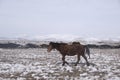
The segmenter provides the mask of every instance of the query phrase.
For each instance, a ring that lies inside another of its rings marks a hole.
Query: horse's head
[[[57,51],[60,47],[61,46],[67,45],[67,43],[60,43],[50,42],[47,50],[49,52],[53,49],[57,49]]]
[[[50,42],[48,48],[47,47],[47,52],[50,52],[53,48],[54,50],[54,45],[55,43],[54,42]]]

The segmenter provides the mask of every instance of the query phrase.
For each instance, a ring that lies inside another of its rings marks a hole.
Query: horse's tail
[[[84,45],[85,49],[85,53],[87,53],[90,59],[90,51],[88,46],[86,45]]]

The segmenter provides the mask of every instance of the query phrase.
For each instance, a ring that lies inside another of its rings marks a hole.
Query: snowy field
[[[86,66],[85,60],[81,57],[81,60],[77,66],[74,66],[74,65],[76,61],[76,56],[68,56],[67,55],[66,60],[71,64],[63,66],[62,65],[61,55],[56,51],[52,51],[51,53],[47,53],[46,49],[40,49],[36,48],[38,49],[0,49],[0,80],[120,80],[120,49],[90,49],[91,51],[91,59],[88,59],[90,63],[90,66]]]

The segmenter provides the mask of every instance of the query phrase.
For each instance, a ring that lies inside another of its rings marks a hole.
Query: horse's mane
[[[74,42],[71,44],[79,44],[80,46],[80,42]]]
[[[50,46],[51,44],[55,49],[55,47],[59,47],[61,45],[69,45],[66,43],[62,43],[54,42],[50,42]]]

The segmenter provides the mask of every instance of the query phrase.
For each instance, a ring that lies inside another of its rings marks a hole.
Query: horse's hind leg
[[[77,63],[76,61],[75,65],[76,67],[79,62],[80,60],[80,55],[76,56],[79,57],[77,59]]]
[[[66,65],[65,64],[65,63],[68,64],[69,64],[69,63],[65,61],[65,55],[63,55],[62,58],[63,63],[62,66]]]
[[[89,63],[86,56],[83,54],[82,56],[86,61],[88,67],[89,65]]]

